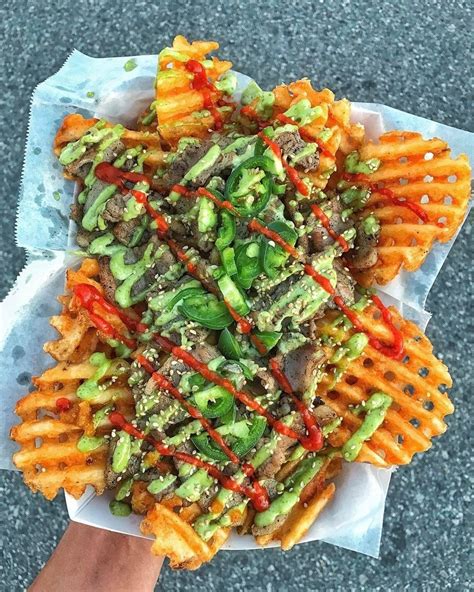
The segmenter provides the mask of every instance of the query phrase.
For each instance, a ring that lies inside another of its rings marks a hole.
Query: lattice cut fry
[[[336,489],[335,483],[329,483],[322,492],[315,495],[310,501],[303,504],[298,504],[294,509],[291,514],[281,537],[281,547],[284,551],[289,550],[303,538],[311,526],[315,521],[322,511],[332,498]]]
[[[68,143],[76,141],[82,137],[90,128],[96,124],[99,120],[95,118],[87,119],[79,114],[67,114],[64,118],[62,123],[55,136],[53,146],[54,152],[58,157],[62,150]],[[128,148],[140,145],[158,152],[161,147],[161,140],[158,133],[153,133],[148,130],[145,131],[141,130],[136,131],[134,130],[125,129],[121,137],[123,144]],[[105,127],[113,127],[114,123],[106,122]]]
[[[334,494],[335,486],[328,482],[340,473],[342,466],[342,460],[338,457],[326,459],[322,467],[301,493],[300,499],[290,512],[281,526],[275,531],[269,534],[259,535],[255,537],[257,543],[263,547],[274,541],[279,541],[283,550],[289,550],[302,539]],[[298,462],[288,462],[276,477],[280,482],[297,468]]]
[[[454,159],[447,144],[439,139],[424,140],[420,134],[412,132],[392,131],[381,136],[379,144],[369,142],[360,149],[361,159],[377,158],[381,160],[381,167],[369,177],[371,183],[390,189],[398,198],[421,206],[429,219],[423,224],[416,214],[406,207],[395,205],[387,200],[383,195],[374,191],[366,207],[366,211],[375,211],[381,223],[381,235],[378,247],[378,261],[375,266],[359,274],[356,278],[364,285],[385,284],[395,277],[402,268],[412,272],[420,267],[436,241],[444,243],[452,238],[461,224],[466,213],[470,194],[471,169],[466,155],[462,154]]]
[[[179,515],[162,504],[158,503],[148,512],[140,527],[143,534],[156,536],[152,546],[152,554],[168,556],[170,560],[170,566],[175,569],[180,568],[195,570],[213,557],[226,541],[230,533],[231,528],[219,529],[209,542],[205,542],[199,537],[190,524]]]
[[[87,360],[91,353],[107,347],[99,343],[97,332],[75,308],[74,299],[66,295],[63,299],[65,306],[62,314],[52,318],[52,323],[62,335],[58,340],[46,343],[45,350],[60,362],[32,380],[36,389],[17,402],[16,412],[23,422],[11,429],[11,438],[20,445],[20,450],[14,454],[13,461],[22,472],[26,484],[34,491],[39,491],[48,499],[53,499],[62,487],[77,499],[83,494],[87,486],[91,485],[99,495],[105,488],[104,472],[107,452],[105,444],[90,452],[81,452],[77,447],[77,443],[82,434],[93,435],[95,431],[91,419],[93,412],[112,401],[117,409],[129,417],[133,409],[133,399],[124,374],[116,381],[102,390],[98,390],[97,396],[88,401],[83,401],[77,397],[76,391],[82,382],[92,377],[97,368]],[[70,289],[78,282],[96,282],[93,278],[97,270],[97,262],[86,259],[78,271],[67,270],[67,284]],[[107,435],[111,429],[111,424],[105,421],[97,428],[96,435]],[[57,405],[59,399],[66,400],[66,407]]]
[[[402,360],[394,360],[383,355],[368,344],[361,356],[350,363],[341,379],[333,386],[331,376],[326,376],[319,386],[317,394],[343,418],[342,426],[330,438],[331,445],[339,447],[358,429],[363,420],[363,416],[354,414],[350,408],[368,399],[373,392],[381,391],[392,397],[393,402],[386,415],[383,423],[363,446],[357,460],[381,466],[408,464],[416,452],[423,452],[430,448],[432,438],[443,433],[447,427],[443,419],[454,410],[453,404],[444,392],[452,383],[447,367],[433,355],[431,343],[414,323],[404,320],[395,308],[390,307],[393,320],[404,335],[405,352]],[[381,341],[390,342],[391,334],[380,318],[380,312],[371,304],[360,316],[361,320]],[[321,321],[319,327],[323,335],[333,335],[337,341],[345,341],[352,332],[332,328],[328,322],[333,317],[329,316]]]
[[[306,174],[317,187],[324,188],[328,181],[330,172],[334,170],[335,166],[339,167],[343,155],[359,147],[364,137],[364,129],[361,124],[350,124],[351,103],[346,99],[336,101],[333,92],[328,89],[316,91],[307,78],[285,85],[280,85],[273,90],[275,95],[274,116],[287,110],[293,105],[304,99],[308,99],[312,107],[319,107],[321,113],[311,123],[300,128],[302,136],[306,139],[316,141],[320,147],[320,164],[318,170]]]
[[[158,129],[162,137],[170,146],[174,147],[180,138],[186,136],[203,138],[209,135],[209,130],[215,127],[215,118],[211,112],[206,115],[209,99],[214,105],[223,98],[223,93],[215,89],[193,88],[193,74],[186,69],[185,65],[188,60],[207,61],[206,76],[211,82],[215,82],[219,77],[231,68],[231,62],[220,60],[216,58],[206,59],[207,54],[218,49],[220,45],[216,42],[196,41],[190,43],[182,36],[177,36],[173,42],[172,48],[166,49],[160,53],[158,63],[158,72],[156,82],[156,108],[158,123]],[[227,120],[233,111],[230,107],[220,111],[220,118]],[[198,112],[200,117],[195,117]]]

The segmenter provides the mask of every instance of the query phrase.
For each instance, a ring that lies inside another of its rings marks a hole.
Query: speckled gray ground
[[[3,187],[0,205],[0,296],[5,296],[25,258],[14,244],[14,208],[20,174],[30,95],[35,85],[56,71],[74,47],[95,56],[154,53],[179,32],[193,38],[215,38],[221,42],[223,53],[239,68],[268,86],[304,75],[354,100],[380,102],[455,126],[472,130],[472,6],[470,2],[400,0],[393,2],[342,1],[300,2],[293,9],[290,2],[187,2],[179,0],[156,2],[86,1],[65,2],[8,0],[0,9],[0,50],[5,59],[1,72],[0,116]],[[448,421],[450,429],[429,453],[397,472],[389,492],[381,557],[378,561],[321,543],[301,546],[284,556],[278,551],[223,553],[197,573],[174,573],[165,568],[158,590],[256,591],[361,590],[467,590],[473,584],[469,566],[469,503],[473,501],[468,479],[472,468],[468,447],[471,431],[467,412],[468,398],[474,390],[472,346],[473,324],[469,310],[472,305],[474,243],[470,224],[466,224],[431,294],[428,309],[435,314],[427,332],[450,367],[456,384],[453,395],[459,411]],[[49,503],[27,491],[18,475],[1,473],[0,590],[24,590],[44,563],[67,525],[67,513],[62,499]]]

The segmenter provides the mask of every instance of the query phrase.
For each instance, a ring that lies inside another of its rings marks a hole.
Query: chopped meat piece
[[[378,259],[377,246],[380,234],[380,231],[374,234],[367,235],[364,231],[362,225],[362,221],[359,221],[356,225],[356,237],[354,243],[354,248],[348,252],[347,256],[350,261],[351,267],[357,270],[362,270],[367,269],[376,264]]]
[[[202,281],[201,282],[207,291],[215,294],[219,292],[218,286],[211,273],[208,269],[207,261],[201,258],[200,257],[196,264],[196,269],[198,274]]]
[[[214,359],[221,355],[219,351],[213,346],[205,342],[195,347],[191,353],[199,360],[205,364],[207,364]]]
[[[98,145],[96,145],[88,149],[82,156],[82,157],[75,161],[65,167],[65,172],[71,176],[83,179],[86,177],[89,172],[95,157],[97,153]],[[102,160],[106,162],[112,162],[125,150],[125,146],[119,139],[108,146],[103,152]]]
[[[252,526],[252,534],[255,536],[262,536],[271,534],[275,532],[282,526],[285,521],[287,517],[286,515],[280,515],[270,524],[266,526],[260,527],[254,524]]]
[[[188,454],[192,454],[194,450],[194,446],[190,440],[188,440],[176,447],[176,451],[183,452]],[[187,463],[184,463],[186,462],[180,460],[175,457],[172,458],[173,462],[177,470],[179,470],[182,465]]]
[[[310,388],[313,379],[319,367],[326,361],[327,357],[324,351],[311,343],[307,343],[291,351],[287,354],[283,356],[283,361],[282,368],[294,392],[303,393]]]
[[[337,197],[333,197],[328,203],[329,209],[328,216],[330,221],[329,223],[332,230],[338,235],[342,234],[345,230],[351,226],[351,221],[343,221],[341,214],[343,210],[343,206]],[[314,252],[319,252],[323,251],[334,243],[334,239],[330,237],[325,228],[321,225],[316,228],[311,234],[312,245]],[[326,205],[324,209],[326,210]]]
[[[145,292],[148,292],[157,281],[156,278],[156,273],[153,267],[144,273],[133,285],[131,290],[131,294],[133,298],[137,298]]]
[[[350,274],[348,270],[346,270],[341,262],[335,259],[334,268],[337,274],[336,294],[341,297],[347,305],[351,306],[355,302],[354,293],[355,281]],[[328,307],[332,308],[336,307],[331,299],[328,303]]]
[[[83,213],[83,209],[82,205],[76,202],[75,202],[71,205],[70,212],[70,218],[78,224],[81,222]]]
[[[295,444],[295,440],[284,435],[281,435],[276,446],[275,450],[271,456],[257,471],[257,475],[258,479],[273,477],[280,469],[286,460],[288,449]]]
[[[306,142],[302,139],[298,130],[292,131],[285,131],[276,136],[275,141],[281,149],[284,156],[290,161],[295,155],[303,150],[307,146]],[[317,169],[319,165],[319,155],[317,151],[312,154],[307,155],[296,162],[295,165],[301,168],[306,172]]]
[[[103,288],[107,298],[110,302],[115,302],[115,292],[117,287],[115,278],[112,273],[110,269],[110,257],[104,256],[99,257],[99,276],[101,285]]]
[[[76,241],[79,246],[83,248],[88,248],[94,237],[93,233],[84,230],[84,229],[80,228],[77,233],[76,236]]]
[[[119,242],[125,245],[128,245],[133,236],[135,231],[140,225],[141,221],[140,218],[135,218],[128,221],[121,221],[114,225],[112,232]],[[148,235],[145,231],[143,239],[141,240],[145,240]]]
[[[260,380],[263,388],[265,391],[274,393],[279,389],[278,384],[271,372],[267,369],[262,367],[257,371],[256,375]]]
[[[291,404],[291,400],[288,396],[284,395],[280,397],[280,398],[275,409],[271,411],[275,417],[279,419],[288,415],[289,415],[292,409]]]
[[[336,413],[330,406],[323,404],[318,406],[313,410],[313,415],[317,418],[318,424],[322,427],[328,424],[332,421],[338,417]]]
[[[118,222],[122,219],[126,206],[127,202],[131,195],[122,195],[120,192],[108,200],[105,208],[102,214],[102,216],[105,220],[113,223]]]
[[[212,502],[219,489],[220,488],[216,485],[207,489],[202,493],[198,503],[204,514],[208,512]]]

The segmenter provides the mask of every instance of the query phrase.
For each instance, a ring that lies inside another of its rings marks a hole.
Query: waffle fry
[[[305,488],[302,493],[299,501],[293,508],[284,522],[275,532],[255,537],[257,543],[262,546],[266,546],[273,541],[279,541],[283,550],[289,550],[304,536],[335,492],[335,485],[328,482],[340,472],[342,465],[340,458],[328,458],[315,476]],[[287,475],[284,467],[278,477],[280,481],[282,475]]]
[[[80,138],[93,126],[100,120],[95,118],[87,119],[79,114],[69,114],[63,118],[62,123],[55,136],[53,146],[54,153],[58,156],[63,148],[70,142],[74,142]],[[129,148],[139,145],[155,151],[154,160],[159,163],[163,161],[160,157],[161,140],[158,134],[147,131],[138,131],[125,129],[121,137],[121,141]],[[113,127],[114,123],[106,122],[106,127]]]
[[[349,364],[341,380],[333,387],[331,376],[326,376],[318,387],[317,394],[343,418],[342,426],[328,439],[335,448],[343,445],[362,423],[362,419],[351,411],[351,407],[366,401],[374,391],[382,391],[393,398],[393,402],[386,415],[383,423],[363,446],[357,460],[381,466],[408,464],[416,452],[423,452],[430,448],[432,438],[443,433],[447,427],[443,419],[454,410],[453,404],[444,392],[452,383],[446,366],[433,355],[431,343],[415,324],[403,319],[396,309],[390,307],[392,318],[403,334],[405,345],[405,357],[400,361],[385,357],[368,344],[362,355]],[[391,337],[389,330],[380,319],[376,308],[370,305],[360,316],[361,320],[379,339],[389,341]],[[319,324],[322,335],[334,335],[338,341],[349,337],[350,333],[331,328],[327,318]]]
[[[192,88],[193,74],[186,69],[184,63],[188,59],[200,61],[205,60],[207,54],[218,49],[220,45],[215,42],[197,41],[190,43],[182,36],[177,36],[174,40],[171,48],[162,52],[159,57],[159,70],[156,83],[156,108],[158,123],[158,129],[163,139],[171,146],[175,146],[180,138],[186,136],[205,138],[208,134],[208,130],[214,127],[215,122],[212,114],[204,115],[207,109],[206,98],[201,89]],[[206,75],[211,82],[215,82],[219,77],[230,69],[232,65],[230,61],[222,61],[214,57],[211,66],[206,68]],[[211,92],[214,104],[223,97],[223,93],[214,88]],[[221,112],[221,116],[225,121],[230,117],[232,110]],[[202,117],[194,117],[195,112],[201,112]],[[181,59],[176,59],[176,54],[181,55]]]
[[[83,494],[87,486],[91,485],[97,493],[102,493],[105,487],[104,474],[107,446],[103,445],[91,452],[81,452],[77,447],[77,443],[82,434],[92,435],[91,416],[94,410],[112,402],[125,413],[130,414],[132,402],[129,386],[116,384],[104,390],[90,402],[82,401],[76,395],[77,389],[82,382],[92,376],[97,368],[86,360],[91,354],[99,349],[97,333],[83,313],[75,310],[74,298],[64,297],[65,307],[61,315],[52,317],[51,323],[61,334],[60,339],[45,344],[45,348],[59,363],[33,379],[35,390],[17,402],[16,412],[23,422],[11,429],[11,438],[22,447],[13,457],[14,464],[22,471],[25,482],[33,491],[39,491],[48,499],[53,499],[61,488],[77,498]],[[68,270],[67,285],[70,289],[74,284],[84,282],[95,283],[92,277],[97,272],[97,263],[93,260],[85,260],[79,271]],[[110,432],[111,426],[106,422],[98,431],[96,435],[104,435]],[[62,411],[57,400],[66,400],[66,410]]]
[[[208,543],[204,542],[197,534],[189,523],[177,514],[162,504],[158,503],[148,512],[140,527],[143,534],[156,536],[152,546],[152,552],[156,555],[164,555],[170,558],[170,566],[175,569],[187,569],[192,570],[196,569],[213,557],[226,541],[231,531],[230,527],[219,529]]]
[[[292,512],[288,520],[284,531],[281,536],[281,548],[285,551],[289,550],[303,538],[311,526],[315,521],[322,511],[332,498],[336,489],[335,483],[330,483],[321,492],[316,494],[309,502],[302,504],[298,504]]]
[[[301,134],[315,139],[321,148],[320,161],[318,170],[306,174],[316,187],[323,189],[327,185],[329,177],[328,171],[332,171],[335,165],[339,167],[340,162],[344,155],[360,146],[364,137],[364,128],[359,124],[350,124],[351,103],[346,99],[335,101],[334,93],[328,89],[317,91],[312,88],[311,82],[306,78],[293,83],[276,87],[273,91],[275,96],[274,117],[287,110],[293,105],[304,99],[308,99],[313,107],[321,107],[321,115],[315,118],[310,124],[300,127]],[[318,139],[321,133],[330,133],[329,139],[323,141]]]
[[[410,209],[387,202],[383,195],[374,191],[366,207],[367,211],[375,211],[381,223],[381,235],[378,247],[378,261],[375,266],[357,275],[358,281],[364,285],[385,284],[395,277],[402,268],[412,272],[420,267],[436,241],[444,243],[452,238],[461,224],[466,212],[470,195],[470,181],[471,171],[467,157],[463,154],[454,159],[447,144],[439,139],[424,140],[419,133],[392,131],[382,135],[378,144],[369,142],[360,149],[361,159],[378,158],[382,163],[378,171],[370,176],[371,183],[390,189],[397,197],[421,206],[429,219],[425,224]]]

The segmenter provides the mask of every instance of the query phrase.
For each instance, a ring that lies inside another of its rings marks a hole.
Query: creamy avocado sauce
[[[160,476],[160,477],[150,482],[147,487],[147,491],[154,495],[156,495],[162,492],[176,481],[177,476],[171,473],[164,476]]]
[[[109,132],[110,128],[106,128],[106,121],[101,120],[92,127],[80,138],[76,141],[68,143],[62,150],[59,157],[59,161],[64,167],[79,159],[86,152],[89,145],[95,144],[101,141]]]
[[[235,92],[237,85],[237,79],[236,75],[232,72],[228,71],[218,80],[213,84],[218,90],[226,94],[231,95]]]
[[[79,451],[84,452],[90,452],[99,448],[106,443],[106,439],[101,436],[88,436],[84,435],[78,440],[76,445]]]
[[[368,236],[377,235],[380,230],[380,225],[379,220],[373,214],[363,219],[362,224],[362,229],[364,233]]]
[[[181,182],[181,184],[185,185],[189,182],[191,182],[202,173],[207,169],[214,165],[221,154],[221,150],[219,146],[215,143],[208,151],[198,162],[194,164],[184,176]]]
[[[133,479],[129,478],[122,482],[116,493],[115,498],[117,501],[121,501],[130,495],[133,483]]]
[[[280,340],[278,344],[278,350],[281,354],[285,355],[298,348],[308,342],[308,338],[302,334],[298,332],[284,334]]]
[[[302,126],[309,125],[315,118],[323,116],[323,108],[319,106],[311,107],[311,103],[308,99],[304,98],[299,101],[290,107],[284,114],[296,121]]]
[[[95,169],[98,164],[103,161],[104,157],[104,153],[107,148],[115,143],[122,135],[124,131],[124,127],[119,124],[112,128],[108,128],[108,134],[104,138],[99,144],[98,149],[95,156],[90,169],[84,181],[85,187],[90,187],[94,183],[95,179]]]
[[[218,219],[215,204],[210,200],[202,196],[198,201],[199,206],[198,219],[198,231],[204,234],[209,231],[217,225]]]
[[[263,91],[255,81],[251,81],[243,92],[242,94],[241,101],[242,105],[248,105],[256,99],[255,110],[259,117],[265,120],[269,118],[272,114],[275,97],[272,91]]]
[[[317,145],[314,143],[307,143],[305,147],[292,156],[290,160],[290,165],[293,166],[297,165],[301,160],[316,153],[317,149]]]
[[[106,376],[112,365],[113,360],[109,360],[104,353],[96,352],[90,356],[89,361],[92,365],[96,366],[97,368],[92,377],[84,381],[78,388],[76,392],[77,395],[80,399],[89,400],[93,399],[101,394],[101,391],[99,381]]]
[[[190,502],[195,502],[200,499],[204,491],[210,487],[213,483],[213,479],[204,469],[200,469],[195,472],[176,489],[175,494],[184,499]]]
[[[263,527],[268,526],[281,516],[287,515],[298,502],[301,494],[304,488],[320,470],[325,460],[325,456],[317,456],[311,455],[306,458],[298,465],[296,469],[284,482],[285,490],[272,502],[267,510],[256,514],[255,521],[256,526]]]
[[[106,405],[94,413],[92,417],[92,421],[94,430],[102,426],[106,422],[108,415],[113,409],[113,405]]]
[[[114,235],[110,232],[108,232],[98,237],[91,242],[88,248],[88,253],[91,255],[107,256],[111,256],[118,252],[122,252],[125,253],[126,247],[120,244],[114,243],[115,239]]]
[[[125,470],[132,455],[132,439],[130,435],[124,431],[119,431],[118,434],[118,440],[115,448],[113,453],[112,464],[111,463],[112,469],[115,473],[120,473]]]
[[[360,427],[343,446],[342,453],[344,459],[350,462],[355,461],[361,450],[363,443],[370,439],[383,422],[387,412],[392,403],[391,397],[382,392],[376,392],[370,396],[368,400],[363,402],[352,410],[354,414],[358,415],[365,412],[365,417]]]
[[[344,165],[346,172],[353,174],[371,174],[376,171],[377,171],[380,166],[381,162],[378,158],[372,158],[365,161],[360,160],[360,156],[358,151],[354,151],[346,156]]]

